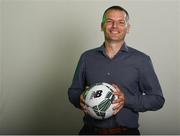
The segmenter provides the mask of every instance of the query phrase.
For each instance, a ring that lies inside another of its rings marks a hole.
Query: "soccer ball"
[[[87,113],[92,117],[96,119],[104,119],[108,118],[112,116],[114,111],[113,112],[113,107],[116,105],[111,103],[116,99],[117,99],[117,95],[116,97],[113,93],[115,90],[115,89],[112,85],[102,82],[104,83],[98,83],[89,88],[84,94],[85,100],[85,102],[87,106]]]

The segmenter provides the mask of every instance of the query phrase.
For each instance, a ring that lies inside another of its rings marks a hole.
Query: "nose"
[[[118,22],[114,21],[113,22],[112,26],[115,28],[118,26]]]

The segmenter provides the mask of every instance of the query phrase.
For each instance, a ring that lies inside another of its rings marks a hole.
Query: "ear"
[[[101,31],[104,31],[103,24],[102,22],[101,25]]]
[[[127,25],[127,33],[131,32],[130,31],[130,27],[131,27],[129,23]]]

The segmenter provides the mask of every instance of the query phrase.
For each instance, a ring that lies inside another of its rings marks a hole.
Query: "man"
[[[149,56],[139,51],[128,46],[125,42],[125,37],[128,32],[130,28],[129,19],[129,15],[127,11],[123,8],[119,6],[112,6],[105,11],[102,19],[101,28],[104,33],[105,40],[102,46],[85,52],[81,55],[71,86],[68,91],[69,99],[72,104],[76,107],[80,109],[85,112],[84,121],[84,125],[79,134],[127,134],[131,135],[132,134],[139,135],[138,124],[139,112],[154,111],[160,109],[163,105],[165,101],[162,92],[158,79],[155,73]],[[118,104],[114,108],[114,115],[108,119],[102,120],[96,120],[89,116],[86,112],[86,107],[83,96],[83,93],[86,88],[87,87],[99,82],[106,82],[112,84],[117,91],[113,93],[119,97],[114,103]]]

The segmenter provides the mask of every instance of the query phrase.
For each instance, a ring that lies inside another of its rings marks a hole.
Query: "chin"
[[[122,39],[116,38],[110,38],[111,41],[120,41]]]
[[[117,37],[106,37],[106,38],[108,41],[117,42],[121,41],[123,38]]]

